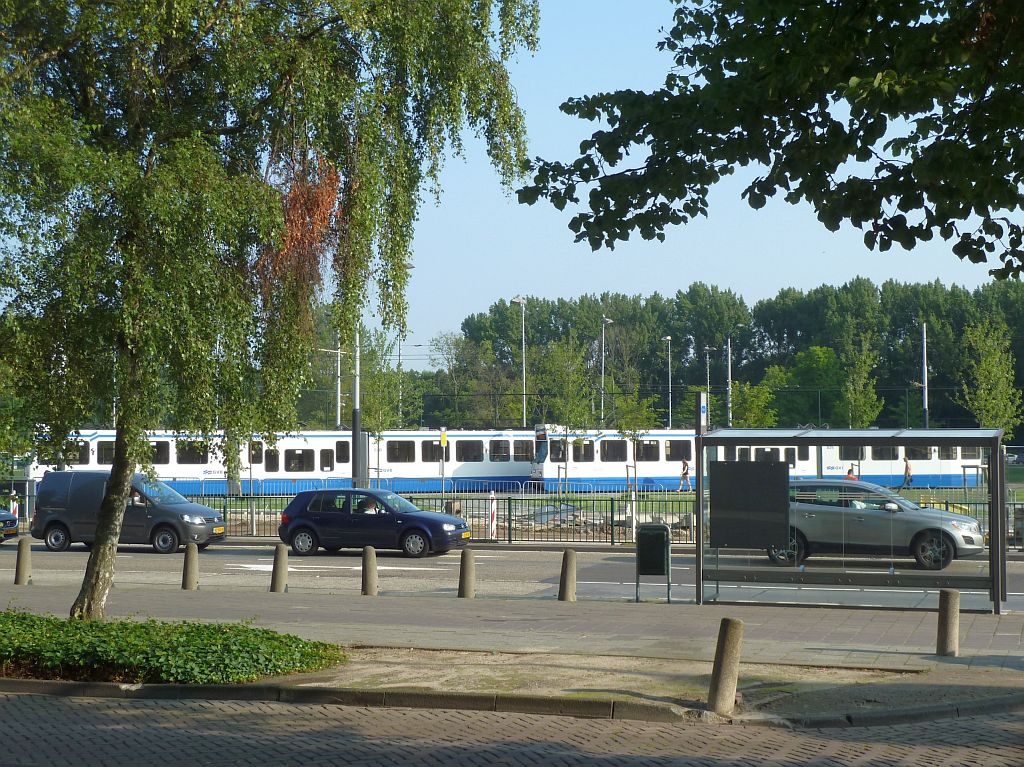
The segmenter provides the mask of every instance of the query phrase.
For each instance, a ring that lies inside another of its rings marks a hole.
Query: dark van
[[[224,518],[220,513],[208,507],[190,502],[164,483],[150,480],[138,472],[133,478],[131,494],[126,505],[119,542],[123,544],[151,544],[157,553],[174,553],[182,544],[196,543],[200,549],[226,538]],[[110,475],[105,472],[79,471],[53,471],[44,475],[37,489],[36,505],[30,531],[32,536],[43,540],[50,551],[65,551],[73,542],[81,542],[89,546],[93,543],[99,510]]]

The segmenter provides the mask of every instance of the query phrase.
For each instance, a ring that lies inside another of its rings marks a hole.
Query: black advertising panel
[[[789,466],[784,462],[715,462],[709,463],[710,495],[710,548],[764,549],[771,545],[784,546],[788,540],[789,522]]]

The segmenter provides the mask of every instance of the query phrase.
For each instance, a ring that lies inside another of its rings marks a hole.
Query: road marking
[[[362,569],[361,565],[346,566],[334,565],[297,565],[289,564],[288,568],[290,572],[307,572],[321,570],[337,570],[358,571]],[[417,567],[403,566],[379,566],[377,570],[396,571],[450,572],[452,568]],[[274,565],[226,563],[225,567],[260,572],[271,572]]]

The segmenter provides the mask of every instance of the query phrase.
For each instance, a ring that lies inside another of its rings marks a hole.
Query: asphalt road
[[[888,588],[795,585],[776,583],[739,584],[724,583],[706,586],[705,599],[800,604],[861,605],[898,608],[937,607],[937,590],[916,587]],[[561,552],[496,548],[475,550],[478,597],[550,597],[557,594],[561,565]],[[456,594],[461,560],[458,552],[412,560],[394,551],[376,553],[382,594]],[[200,587],[242,591],[268,589],[273,565],[272,546],[212,546],[200,555]],[[631,550],[616,552],[577,551],[577,598],[622,601],[635,599],[635,557]],[[321,551],[316,557],[289,557],[289,590],[359,593],[362,558],[357,550],[332,554]],[[180,587],[184,553],[160,556],[145,546],[120,547],[115,583]],[[40,541],[33,544],[33,579],[35,583],[54,584],[80,581],[89,554],[80,544],[65,552],[48,552]],[[672,596],[674,601],[694,601],[694,555],[679,554],[672,557]],[[821,559],[809,560],[808,571],[887,573],[888,561]],[[1008,566],[1008,610],[1024,610],[1024,561],[1011,561]],[[640,597],[647,601],[667,598],[665,578],[644,577]],[[983,559],[956,561],[944,572],[962,575],[985,574],[988,563]],[[13,578],[17,547],[11,541],[0,547],[0,577]],[[982,591],[961,590],[962,608],[988,610],[988,594]],[[765,557],[736,558],[734,563],[768,570]],[[911,560],[896,561],[896,572],[917,573]]]

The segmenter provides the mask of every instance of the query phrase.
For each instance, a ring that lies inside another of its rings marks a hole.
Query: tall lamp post
[[[521,308],[521,340],[522,344],[521,349],[522,373],[522,426],[524,429],[527,425],[526,363],[525,322],[525,317],[526,299],[522,296],[517,296],[511,299],[511,303],[519,304]]]
[[[710,356],[711,346],[705,346],[704,349],[705,353],[706,369],[706,390],[710,398]]]
[[[928,374],[927,351],[927,328],[926,323],[922,323],[922,375],[923,413],[924,429],[929,428],[929,412],[928,389]]]
[[[672,429],[672,377],[671,373],[672,367],[672,362],[671,343],[672,339],[671,335],[665,335],[661,340],[667,342],[667,360],[668,364],[667,371],[668,409],[668,428]]]
[[[601,341],[601,394],[600,398],[601,416],[601,425],[603,428],[605,421],[605,330],[608,325],[613,323],[612,319],[602,316]]]

